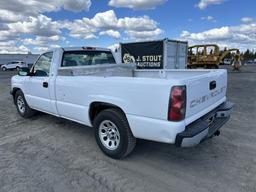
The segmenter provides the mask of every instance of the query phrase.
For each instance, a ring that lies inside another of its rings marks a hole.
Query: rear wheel
[[[130,153],[131,153],[134,148],[136,144],[136,139],[133,135],[130,129],[129,125],[125,116],[120,110],[116,109],[108,109],[103,111],[98,114],[94,121],[95,133],[95,137],[98,145],[103,152],[107,155],[113,158],[118,159],[122,158],[126,156]]]
[[[15,104],[18,112],[22,117],[27,118],[28,118],[34,115],[35,113],[35,111],[29,107],[26,101],[23,93],[21,92],[23,91],[18,90],[15,95]]]
[[[2,71],[6,71],[6,67],[4,67],[3,66]]]

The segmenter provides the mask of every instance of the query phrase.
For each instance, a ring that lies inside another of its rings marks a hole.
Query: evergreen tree
[[[250,50],[248,49],[244,52],[243,57],[243,58],[245,61],[250,60]]]

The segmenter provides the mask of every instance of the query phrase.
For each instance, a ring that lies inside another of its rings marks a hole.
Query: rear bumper
[[[230,102],[225,102],[218,107],[199,119],[187,126],[186,127],[184,131],[176,135],[175,145],[179,147],[189,147],[194,146],[200,143],[206,139],[211,137],[215,134],[218,134],[218,130],[229,120],[232,109],[234,104]]]

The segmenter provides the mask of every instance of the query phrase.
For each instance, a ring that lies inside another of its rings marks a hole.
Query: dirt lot
[[[103,155],[96,145],[92,129],[72,122],[44,114],[40,114],[28,120],[22,119],[18,114],[9,94],[11,76],[15,72],[0,72],[0,191],[4,192],[25,191],[23,192],[50,191],[61,192],[82,191],[164,191],[181,192],[185,191],[192,192],[256,192],[256,103],[256,66],[244,66],[242,73],[229,72],[229,80],[228,95],[230,100],[236,104],[231,120],[223,127],[221,135],[205,142],[194,148],[182,149],[170,145],[140,140],[131,156],[121,161],[113,160]]]

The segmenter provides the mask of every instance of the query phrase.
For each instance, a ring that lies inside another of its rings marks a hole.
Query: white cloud
[[[60,27],[57,22],[53,21],[52,20],[52,19],[48,17],[43,15],[40,15],[36,17],[31,17],[31,16],[25,21],[19,21],[15,23],[11,23],[8,25],[11,31],[15,33],[22,34],[30,34],[42,36],[53,36],[61,33],[60,28],[59,30]]]
[[[112,30],[102,31],[98,34],[101,35],[107,35],[114,38],[119,39],[121,35],[120,34],[118,31],[115,31],[111,29]]]
[[[62,9],[75,12],[82,11],[88,11],[91,5],[91,0],[43,0],[45,1],[37,0],[11,0],[5,1],[1,0],[0,3],[0,43],[2,43],[0,50],[2,52],[26,52],[27,48],[23,45],[20,45],[20,43],[24,43],[27,45],[46,45],[51,43],[51,41],[57,41],[56,38],[61,38],[62,33],[61,29],[63,28],[58,21],[52,21],[52,19],[42,14],[42,13],[49,12],[58,11]],[[36,37],[35,39],[29,38],[23,39],[21,35],[27,35],[31,35]],[[7,47],[12,45],[13,49],[10,49]]]
[[[8,41],[16,39],[20,36],[17,34],[12,33],[8,31],[2,30],[4,31],[0,31],[0,42],[3,41]]]
[[[34,50],[36,53],[40,53],[48,51],[55,48],[59,48],[60,46],[56,44],[52,44],[48,46],[40,46],[34,47]]]
[[[75,4],[79,4],[79,8],[74,8],[73,5],[70,5],[70,1],[66,0],[55,0],[57,1],[46,0],[42,1],[38,0],[28,0],[24,1],[20,0],[10,0],[6,1],[0,1],[0,41],[2,46],[0,48],[1,52],[25,52],[29,49],[20,43],[25,43],[26,45],[30,45],[45,44],[49,41],[54,40],[57,36],[60,37],[61,33],[61,27],[57,22],[46,16],[40,13],[46,12],[57,11],[63,8],[63,9],[75,11],[84,10],[88,10],[90,6],[90,0],[76,0],[72,2]],[[23,39],[21,35],[30,35],[37,37],[34,39]],[[13,48],[8,48],[9,45]]]
[[[133,37],[140,36],[139,34],[145,33],[149,37],[153,37],[162,34],[158,32],[163,31],[157,27],[158,23],[147,16],[139,17],[130,17],[118,18],[113,10],[109,10],[109,11],[98,13],[92,18],[88,18],[78,19],[73,21],[67,21],[62,24],[62,26],[70,30],[70,34],[72,37],[88,39],[91,38],[97,38],[96,34],[98,31],[100,35],[104,35],[103,34],[111,36],[115,38],[119,38],[121,33],[117,30],[122,30]]]
[[[4,31],[9,30],[9,28],[7,24],[5,23],[0,23],[0,31]]]
[[[157,27],[157,23],[153,20],[148,17],[149,16],[137,17],[128,17],[120,18],[118,19],[114,11],[112,10],[108,10],[110,11],[101,12],[96,14],[93,18],[89,19],[90,18],[84,18],[81,20],[75,20],[74,22],[68,23],[67,22],[67,26],[72,25],[74,23],[91,28],[91,27],[95,28],[108,29],[112,29],[123,28],[131,30],[139,30],[139,31],[155,29]],[[95,32],[95,30],[90,29],[89,31]]]
[[[24,54],[29,52],[30,51],[27,47],[23,45],[17,46],[15,41],[8,41],[4,42],[0,42],[0,53],[2,54],[7,53],[11,53],[15,54],[20,53],[24,53]]]
[[[152,37],[156,37],[162,34],[163,32],[162,30],[157,28],[158,29],[156,29],[152,31],[127,31],[126,33],[133,39],[142,40],[151,39]]]
[[[180,36],[180,39],[189,41],[190,44],[200,44],[213,43],[218,44],[223,47],[225,46],[244,49],[249,48],[255,48],[256,46],[256,22],[254,23],[244,24],[236,26],[226,26],[218,28],[216,28],[208,30],[202,32],[194,33],[187,31],[183,31]]]
[[[196,6],[200,9],[202,10],[206,8],[210,5],[216,5],[221,4],[226,0],[200,0],[200,1]]]
[[[9,11],[9,10],[0,9],[0,22],[3,23],[7,23],[20,21],[26,19],[26,16],[21,13]]]
[[[256,21],[254,18],[248,17],[244,17],[240,19],[242,20],[241,21],[245,23],[251,23],[255,21]]]
[[[222,27],[220,28],[216,28],[212,29],[199,33],[191,33],[187,31],[183,31],[181,35],[182,38],[191,39],[191,40],[200,41],[210,40],[225,39],[230,38],[230,32],[229,27]]]
[[[157,22],[151,19],[147,16],[142,16],[144,17],[128,17],[120,18],[118,21],[117,26],[121,28],[124,28],[128,30],[139,31],[149,31],[153,30],[157,28]]]
[[[118,20],[114,11],[112,10],[111,10],[104,12],[100,12],[95,15],[92,19],[85,18],[88,22],[92,22],[90,23],[95,27],[100,28],[104,28],[108,29],[111,28],[115,28],[117,24]]]
[[[97,37],[93,34],[97,31],[95,27],[91,25],[90,20],[89,22],[88,18],[82,18],[84,19],[79,19],[72,21],[64,21],[60,22],[60,25],[62,25],[62,27],[67,29],[69,30],[69,34],[71,37],[83,39],[92,39]]]
[[[52,42],[56,42],[65,39],[61,35],[60,27],[58,22],[54,21],[47,17],[43,15],[39,15],[36,17],[29,16],[26,20],[22,21],[7,23],[2,23],[3,27],[6,27],[6,30],[0,30],[0,42],[2,46],[0,46],[0,52],[20,53],[24,53],[30,50],[24,45],[43,46],[49,46]],[[36,37],[34,38],[22,38],[22,35],[26,34],[31,35]]]
[[[66,39],[60,36],[56,35],[54,36],[46,37],[38,36],[35,38],[34,39],[30,38],[26,38],[21,40],[22,41],[24,45],[30,45],[41,46],[45,46],[49,44],[50,43],[62,40],[64,40]]]
[[[63,5],[64,9],[75,12],[83,11],[81,10],[89,11],[89,9],[91,5],[91,0],[65,0],[64,2],[63,0]]]
[[[135,10],[144,9],[153,9],[157,6],[162,4],[166,2],[168,0],[128,0],[110,0],[108,4],[111,6],[116,7],[121,7],[130,8]]]
[[[216,22],[216,19],[212,16],[208,16],[204,17],[201,17],[202,20],[205,20],[211,22]]]
[[[16,49],[18,52],[22,48],[26,51],[26,46],[36,46],[38,51],[40,49],[42,50],[54,43],[59,43],[59,41],[64,41],[62,35],[64,34],[63,30],[67,30],[69,35],[72,37],[82,39],[89,39],[98,38],[98,35],[106,35],[116,39],[121,38],[121,33],[128,35],[122,39],[139,38],[144,34],[148,38],[154,38],[163,32],[158,26],[157,22],[147,16],[135,17],[126,17],[118,18],[113,10],[97,13],[94,17],[71,20],[72,21],[66,20],[55,21],[42,13],[57,11],[61,9],[75,11],[88,10],[91,5],[91,0],[76,0],[72,1],[66,0],[46,0],[42,1],[36,0],[28,0],[24,1],[20,0],[8,0],[8,3],[0,0],[0,42],[15,42]],[[29,37],[24,38],[23,35],[29,35]],[[3,45],[0,49],[5,48]],[[22,47],[19,46],[23,43]]]
[[[71,0],[73,1],[67,0],[43,0],[45,1],[37,0],[8,0],[8,2],[6,1],[0,1],[0,9],[5,11],[4,16],[7,13],[12,16],[11,20],[14,21],[19,21],[20,16],[21,17],[28,16],[36,16],[41,13],[48,12],[57,11],[61,9],[62,8],[66,10],[73,11],[80,11],[84,10],[88,11],[91,5],[91,0]],[[2,15],[2,11],[1,12]]]

